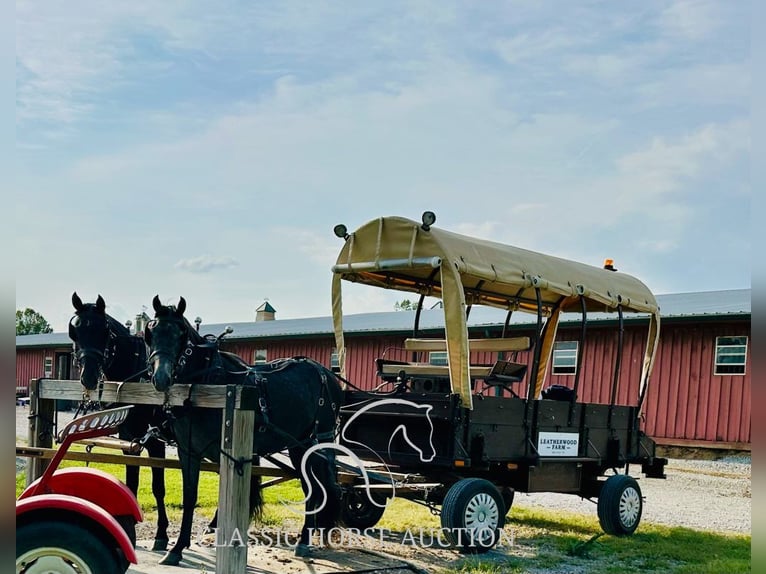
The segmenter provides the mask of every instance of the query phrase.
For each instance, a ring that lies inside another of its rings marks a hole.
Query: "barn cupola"
[[[276,311],[270,304],[266,299],[256,310],[256,314],[255,319],[256,322],[267,321],[271,321],[275,320],[275,315]]]

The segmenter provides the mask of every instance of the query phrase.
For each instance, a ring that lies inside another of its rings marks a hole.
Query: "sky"
[[[436,212],[438,227],[600,266],[608,256],[620,270],[641,278],[656,294],[747,288],[751,283],[750,90],[750,3],[699,0],[624,2],[434,1],[161,1],[16,1],[16,110],[15,235],[10,257],[15,267],[17,309],[33,308],[58,331],[67,329],[73,290],[86,302],[104,296],[109,314],[124,321],[150,308],[155,293],[167,304],[185,297],[189,314],[209,323],[254,321],[255,309],[267,299],[280,319],[331,315],[331,268],[343,244],[331,231],[338,222],[352,230],[379,216],[398,215],[418,220],[425,209]],[[391,311],[406,294],[355,286],[344,291],[345,312]]]

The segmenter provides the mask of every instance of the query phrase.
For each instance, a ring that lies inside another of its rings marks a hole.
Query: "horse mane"
[[[108,328],[117,336],[125,337],[134,336],[126,326],[108,314],[104,313],[106,317]]]

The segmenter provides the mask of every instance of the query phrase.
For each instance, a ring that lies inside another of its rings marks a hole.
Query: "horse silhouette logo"
[[[340,430],[339,435],[345,442],[359,446],[367,450],[384,465],[386,471],[390,472],[388,466],[371,447],[357,440],[350,439],[346,434],[348,429],[364,414],[375,409],[391,405],[395,405],[409,415],[416,415],[418,422],[427,421],[427,432],[423,433],[421,427],[415,433],[404,423],[397,425],[392,432],[388,442],[388,450],[390,456],[392,444],[397,435],[401,435],[407,445],[414,450],[422,463],[430,462],[437,456],[433,439],[434,427],[431,418],[432,405],[419,403],[399,398],[386,398],[374,401],[357,410],[346,422]],[[304,482],[307,486],[306,496],[303,500],[295,502],[283,501],[284,505],[303,504],[313,496],[313,483],[318,484],[322,492],[322,502],[315,509],[308,511],[304,509],[292,510],[297,513],[306,515],[315,514],[323,510],[327,502],[327,491],[310,468],[308,464],[309,457],[318,451],[330,449],[348,457],[360,473],[366,495],[371,503],[381,508],[385,508],[388,502],[380,504],[372,495],[370,477],[362,460],[348,447],[337,442],[320,442],[307,449],[301,460],[300,471]],[[392,493],[389,500],[395,499],[396,483],[391,480]]]

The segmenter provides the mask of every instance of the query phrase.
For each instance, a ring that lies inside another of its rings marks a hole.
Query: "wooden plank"
[[[395,375],[403,370],[407,375],[434,376],[449,377],[449,366],[434,365],[422,363],[411,363],[406,365],[396,364],[385,364],[381,366],[382,374],[391,375]],[[488,376],[492,370],[492,366],[470,366],[470,376],[473,378],[484,378]]]
[[[176,458],[164,458],[124,455],[120,454],[87,452],[70,450],[64,455],[66,460],[124,465],[128,464],[137,466],[158,467],[168,469],[181,469],[180,461]],[[50,460],[58,450],[53,448],[16,446],[16,456],[35,459]],[[288,474],[284,470],[274,467],[256,466],[252,468],[252,475],[275,477],[284,477]],[[200,468],[207,472],[219,472],[219,464],[203,461]],[[286,477],[289,479],[297,477],[297,475]]]
[[[84,399],[106,403],[137,404],[148,404],[161,405],[165,404],[166,398],[165,393],[159,392],[149,383],[134,382],[130,383],[123,383],[108,381],[104,382],[102,390],[84,390],[79,381],[46,379],[40,381],[40,397],[46,399],[62,399],[78,401]],[[226,387],[222,385],[172,385],[168,391],[167,396],[167,402],[172,406],[182,406],[189,397],[194,406],[212,408],[224,408],[226,401],[225,397]],[[251,391],[240,386],[236,391],[235,408],[253,408],[253,405],[248,405],[248,400],[242,400],[244,394]],[[191,397],[189,394],[191,386]]]
[[[216,574],[245,574],[247,570],[247,541],[248,543],[250,479],[255,419],[255,412],[251,410],[226,409],[223,416],[221,445],[222,453],[220,464],[218,540],[225,544],[216,549]],[[234,461],[244,459],[243,467],[239,471]]]
[[[530,348],[530,337],[515,337],[512,338],[468,339],[469,347],[470,351],[493,351],[497,352],[526,350]],[[405,349],[412,351],[443,351],[447,348],[445,339],[431,339],[407,338],[404,342]]]
[[[125,440],[123,440],[113,437],[100,437],[98,438],[87,439],[75,441],[75,443],[88,447],[97,447],[113,449],[125,451],[129,454],[139,454],[143,448],[140,444]]]

